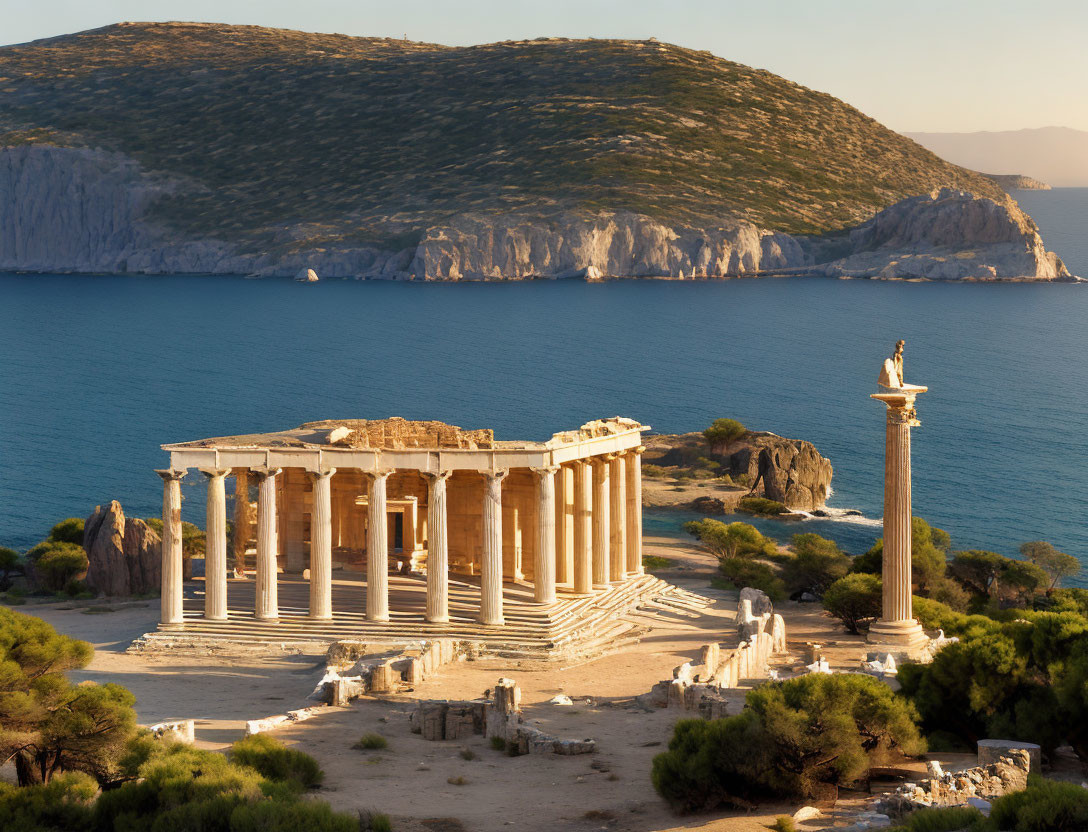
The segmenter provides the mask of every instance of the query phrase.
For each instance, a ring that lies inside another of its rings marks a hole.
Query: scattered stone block
[[[343,640],[332,643],[329,647],[326,656],[326,664],[341,666],[351,665],[370,652],[369,647],[366,643],[348,640]]]
[[[1003,757],[1010,756],[1009,752],[1016,750],[1022,750],[1027,752],[1031,771],[1041,773],[1042,769],[1041,758],[1041,747],[1036,744],[1011,740],[993,739],[984,739],[977,742],[978,763],[980,766],[998,762]]]
[[[741,589],[739,596],[741,602],[748,601],[751,614],[758,617],[773,613],[773,605],[768,595],[761,590],[750,587],[746,587]]]
[[[195,720],[189,719],[160,723],[149,726],[148,730],[158,738],[169,738],[192,745],[195,740]]]
[[[369,692],[376,694],[391,693],[397,689],[400,675],[395,669],[392,661],[386,661],[372,667],[370,679]]]
[[[821,811],[817,808],[813,806],[804,806],[797,810],[792,816],[794,821],[799,822],[803,822],[814,819],[820,818],[822,815]]]

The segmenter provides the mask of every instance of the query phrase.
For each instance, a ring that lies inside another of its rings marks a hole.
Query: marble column
[[[337,469],[333,468],[326,471],[308,472],[312,487],[312,501],[310,542],[309,617],[314,620],[329,620],[333,618],[332,609],[332,514],[331,481]]]
[[[593,474],[592,522],[593,534],[592,557],[593,564],[592,579],[594,589],[607,589],[610,584],[610,547],[611,543],[610,522],[610,462],[604,457],[598,456],[591,459]]]
[[[227,609],[227,557],[225,477],[230,473],[229,469],[200,469],[207,478],[205,572],[205,618],[212,620],[226,620],[228,616]]]
[[[557,472],[555,485],[556,509],[555,533],[556,537],[556,583],[573,585],[574,518],[573,514],[574,496],[574,471],[568,466],[561,466]]]
[[[367,570],[367,589],[366,618],[370,621],[384,622],[389,620],[388,556],[387,481],[393,470],[369,472],[370,482],[370,491],[368,499]]]
[[[183,603],[183,563],[181,525],[181,501],[180,482],[187,472],[169,469],[156,471],[164,482],[164,490],[162,518],[163,522],[161,580],[161,624],[166,625],[182,625],[184,620]]]
[[[610,526],[611,530],[610,579],[612,583],[622,582],[625,578],[627,565],[626,556],[627,523],[626,518],[626,467],[624,457],[620,454],[610,454],[609,458],[610,472],[610,501],[611,511]]]
[[[593,590],[592,581],[593,502],[592,465],[587,460],[578,460],[572,463],[574,474],[574,547],[573,570],[573,589],[576,594],[591,594]]]
[[[251,535],[252,512],[249,497],[249,472],[247,468],[234,468],[233,473],[235,482],[234,493],[234,517],[232,543],[232,551],[234,562],[235,577],[244,577],[245,570],[246,548]]]
[[[498,626],[504,624],[503,605],[502,496],[502,482],[508,471],[485,472],[486,486],[483,509],[483,546],[481,568],[481,599],[479,620],[481,624]]]
[[[626,486],[627,493],[626,520],[626,572],[628,577],[641,576],[644,572],[642,561],[642,492],[641,455],[647,450],[643,445],[630,450],[625,454],[627,479]]]
[[[427,536],[428,540],[427,561],[426,621],[432,623],[444,623],[449,621],[448,603],[449,599],[449,576],[447,510],[447,482],[452,472],[444,471],[436,473],[424,472],[428,485]]]
[[[883,592],[881,617],[871,625],[867,639],[871,642],[913,648],[927,641],[921,626],[914,618],[912,611],[912,531],[910,429],[918,424],[914,407],[916,395],[927,388],[910,386],[871,396],[886,403],[886,429],[882,576]]]
[[[258,479],[256,583],[255,617],[260,620],[278,620],[278,587],[277,580],[278,558],[278,546],[276,492],[276,481],[281,469],[259,468],[252,470]]]
[[[543,604],[553,604],[556,600],[556,566],[557,560],[556,537],[556,517],[555,476],[560,470],[558,465],[533,469],[538,485],[536,543],[534,557],[534,601]]]

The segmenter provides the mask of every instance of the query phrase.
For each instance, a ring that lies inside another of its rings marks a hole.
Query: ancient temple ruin
[[[292,625],[294,633],[347,622],[361,635],[390,632],[392,626],[419,625],[426,634],[463,624],[484,631],[505,626],[512,604],[517,625],[534,618],[547,625],[581,607],[570,602],[589,599],[602,610],[601,600],[640,580],[646,582],[641,559],[641,434],[648,427],[625,417],[590,422],[541,442],[496,440],[491,429],[466,430],[439,422],[400,419],[320,421],[282,432],[213,438],[162,446],[170,455],[169,467],[158,472],[164,481],[162,599],[161,630],[219,632],[234,622]],[[189,469],[198,469],[208,480],[204,595],[199,609],[183,593],[179,484]],[[248,592],[228,580],[226,478],[235,481],[234,552],[242,559],[249,540],[256,568]],[[255,482],[258,495],[255,519],[249,512],[249,489]],[[281,602],[282,586],[296,592],[289,604]]]

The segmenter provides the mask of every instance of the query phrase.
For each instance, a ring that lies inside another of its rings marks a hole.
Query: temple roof
[[[417,421],[391,416],[385,419],[368,420],[364,419],[326,420],[305,423],[297,428],[276,432],[208,438],[164,445],[165,450],[209,448],[310,448],[314,449],[329,448],[398,450],[404,449],[525,450],[550,448],[569,444],[590,438],[613,435],[648,428],[635,420],[617,417],[589,422],[574,430],[556,433],[546,442],[496,440],[492,428],[468,430],[438,421]]]

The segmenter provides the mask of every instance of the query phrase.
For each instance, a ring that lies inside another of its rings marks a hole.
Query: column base
[[[225,621],[229,620],[229,616],[227,614],[219,615],[213,615],[205,614],[204,617],[205,620],[214,621]]]
[[[448,624],[450,620],[449,616],[425,617],[425,622],[429,624]]]
[[[333,614],[324,615],[320,615],[308,614],[306,619],[310,621],[321,622],[327,622],[333,620]]]
[[[278,613],[273,615],[259,614],[255,614],[254,619],[260,621],[267,623],[279,623],[279,618]]]
[[[374,623],[388,623],[390,619],[389,615],[375,615],[374,616],[368,615],[366,617],[366,621]]]
[[[184,622],[161,622],[158,629],[169,631],[180,631],[184,629]]]
[[[499,618],[496,620],[487,621],[482,619],[478,619],[478,623],[483,626],[504,626],[505,622],[504,618]]]
[[[593,588],[594,592],[609,590],[613,584],[605,582],[607,583],[594,583]]]
[[[888,652],[894,653],[898,651],[908,654],[923,648],[928,644],[929,639],[925,634],[921,625],[918,621],[912,619],[901,621],[889,621],[879,620],[871,624],[867,638],[869,644],[883,648]]]

